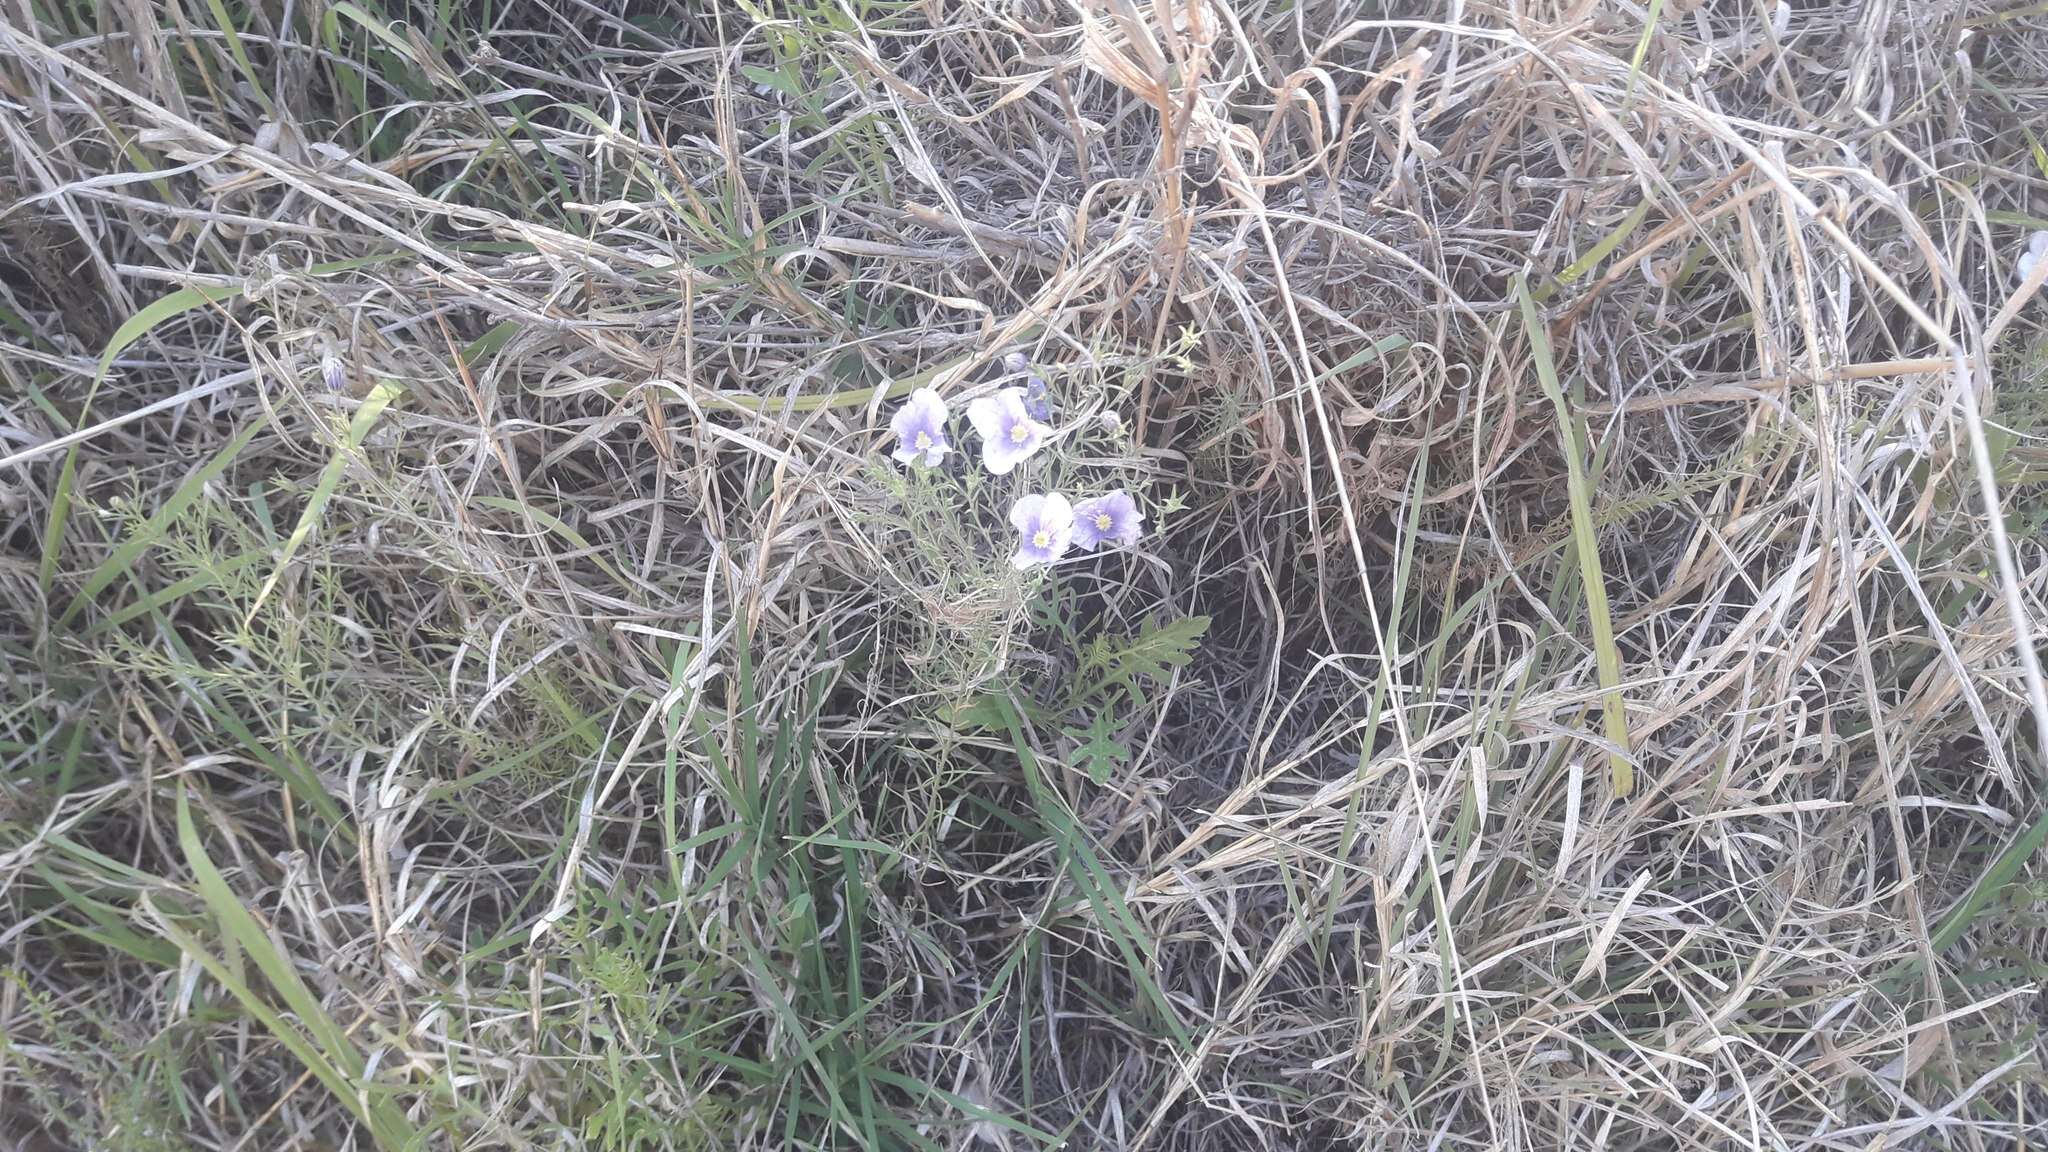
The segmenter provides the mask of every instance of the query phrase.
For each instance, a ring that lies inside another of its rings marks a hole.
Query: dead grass
[[[0,1141],[17,1148],[267,1148],[2005,1148],[2045,1139],[2043,843],[2043,279],[2014,266],[2048,213],[2048,9],[2016,0],[1840,5],[1144,0],[686,5],[120,3],[13,5],[0,20],[0,380],[0,604]],[[1050,382],[1062,437],[1028,484],[1140,492],[1152,532],[1139,550],[1017,575],[1002,510],[1026,480],[895,470],[882,443],[895,398],[928,384],[958,404],[1011,378],[1014,351]]]

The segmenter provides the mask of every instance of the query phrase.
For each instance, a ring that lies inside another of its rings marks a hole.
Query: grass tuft
[[[2048,1133],[2039,990],[2048,976],[2048,714],[2035,653],[2048,592],[2048,304],[2020,262],[2048,218],[2048,6],[1980,0],[1847,4],[1258,0],[578,2],[15,3],[0,23],[0,1149],[1181,1150],[1207,1149],[2027,1148]],[[1013,500],[1126,491],[1145,513],[1142,541],[1019,571]],[[1048,446],[1009,476],[988,474],[966,405],[1013,386],[1048,404]],[[929,472],[891,461],[890,417],[920,387],[951,405],[953,455]]]

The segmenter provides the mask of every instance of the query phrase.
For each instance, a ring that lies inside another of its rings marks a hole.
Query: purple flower
[[[1024,403],[1027,414],[1033,419],[1042,423],[1051,421],[1052,411],[1048,385],[1044,379],[1031,371],[1028,358],[1022,352],[1013,352],[1004,357],[1005,368],[1011,373],[1024,375],[1026,379]]]
[[[1049,564],[1060,558],[1070,546],[1075,526],[1073,508],[1065,497],[1057,493],[1023,495],[1012,504],[1010,521],[1020,534],[1020,544],[1010,563],[1022,570],[1039,564]]]
[[[1031,375],[1027,380],[1024,403],[1027,413],[1032,419],[1042,422],[1050,421],[1052,414],[1052,406],[1047,383],[1038,375]]]
[[[1094,549],[1108,543],[1129,545],[1136,542],[1142,533],[1143,517],[1134,500],[1126,491],[1119,490],[1111,494],[1083,501],[1073,508],[1073,542],[1085,549]]]
[[[1002,389],[993,396],[977,399],[968,406],[968,418],[983,438],[983,460],[989,472],[999,475],[1006,474],[1037,451],[1044,443],[1046,428],[1031,418],[1026,408],[1024,390],[1013,387]]]
[[[892,454],[897,461],[911,463],[922,457],[922,463],[928,467],[939,465],[950,448],[945,432],[948,410],[944,401],[931,388],[921,388],[914,391],[891,418],[891,429],[898,438],[898,446]]]

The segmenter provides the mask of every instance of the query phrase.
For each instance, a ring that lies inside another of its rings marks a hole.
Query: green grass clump
[[[871,0],[679,4],[209,1],[15,5],[0,33],[0,1148],[841,1150],[2022,1147],[2040,1143],[2047,702],[2029,669],[2045,565],[2043,302],[2015,296],[2047,173],[2040,6],[1565,5],[1260,3],[918,4]],[[1024,493],[1121,491],[1145,511],[1142,540],[1019,572],[1009,508]],[[1049,446],[1008,477],[986,473],[965,405],[1034,376],[1047,384]],[[952,405],[954,455],[929,472],[888,458],[895,406],[927,386]]]

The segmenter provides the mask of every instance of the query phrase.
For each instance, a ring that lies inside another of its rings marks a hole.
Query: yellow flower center
[[[1112,517],[1106,513],[1099,513],[1095,518],[1095,524],[1098,530],[1106,532],[1112,528],[1113,522]]]
[[[1032,540],[1035,547],[1042,549],[1048,548],[1050,543],[1050,535],[1048,531],[1041,528],[1034,533]]]
[[[933,443],[931,435],[925,431],[920,431],[916,433],[915,442],[915,446],[919,449],[929,449]]]
[[[1021,421],[1011,426],[1009,436],[1012,441],[1020,444],[1028,440],[1031,434],[1031,429],[1027,422]]]

